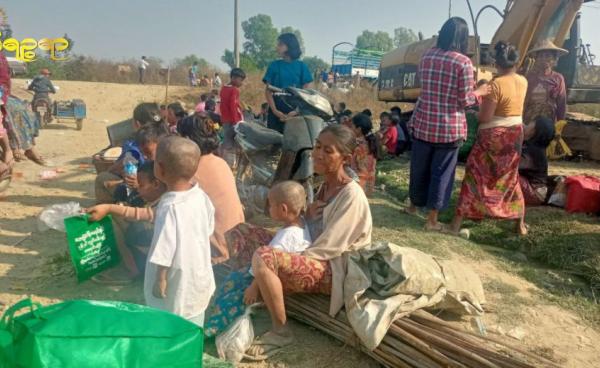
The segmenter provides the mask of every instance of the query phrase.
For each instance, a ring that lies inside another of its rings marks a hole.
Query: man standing
[[[140,61],[138,69],[139,71],[139,82],[140,84],[144,84],[144,78],[145,72],[149,64],[147,61],[145,56],[142,56]]]

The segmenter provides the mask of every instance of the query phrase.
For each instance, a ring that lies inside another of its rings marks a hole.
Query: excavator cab
[[[564,56],[560,59],[556,70],[564,76],[568,92],[567,98],[569,103],[600,103],[600,66],[595,65],[595,55],[591,54],[589,45],[584,44],[581,37],[580,14],[578,14],[570,31],[569,37],[564,43],[563,47],[569,51],[568,55]]]

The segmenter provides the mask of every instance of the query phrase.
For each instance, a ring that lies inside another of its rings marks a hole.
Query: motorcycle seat
[[[283,142],[283,134],[253,122],[242,122],[236,125],[236,132],[252,145],[256,147],[281,146]]]

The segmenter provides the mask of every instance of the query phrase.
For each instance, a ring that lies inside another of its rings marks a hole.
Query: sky
[[[220,67],[226,67],[220,60],[224,50],[233,48],[233,0],[104,0],[100,1],[82,0],[3,0],[1,5],[5,10],[15,38],[20,39],[30,37],[37,39],[59,37],[66,33],[75,41],[74,53],[116,60],[138,58],[142,55],[158,57],[168,62],[186,55],[195,54]],[[435,35],[448,16],[450,0],[239,0],[241,21],[260,13],[270,15],[276,28],[291,26],[300,30],[303,36],[307,56],[318,56],[327,61],[331,61],[331,47],[338,42],[355,42],[357,36],[364,30],[393,32],[394,28],[401,26],[422,32],[426,38]],[[593,29],[595,24],[600,24],[600,1],[585,5],[582,18],[584,42],[593,44],[593,52],[600,56],[600,38]],[[485,12],[478,23],[483,42],[489,42],[501,21],[500,17],[492,12]],[[452,0],[452,15],[470,19],[465,0]],[[506,0],[471,0],[475,11],[488,4],[493,4],[503,10]]]

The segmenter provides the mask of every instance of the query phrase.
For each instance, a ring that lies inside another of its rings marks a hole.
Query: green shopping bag
[[[78,281],[82,282],[105,270],[115,266],[119,263],[120,257],[115,240],[112,219],[110,215],[97,222],[89,222],[89,215],[81,215],[68,218],[64,220],[71,258],[74,265]]]
[[[203,364],[203,330],[198,326],[176,315],[163,311],[135,304],[110,301],[73,300],[43,307],[29,299],[25,299],[8,309],[0,322],[0,368],[86,368],[90,367],[109,368],[160,367],[201,368]],[[24,308],[27,312],[15,317]]]

